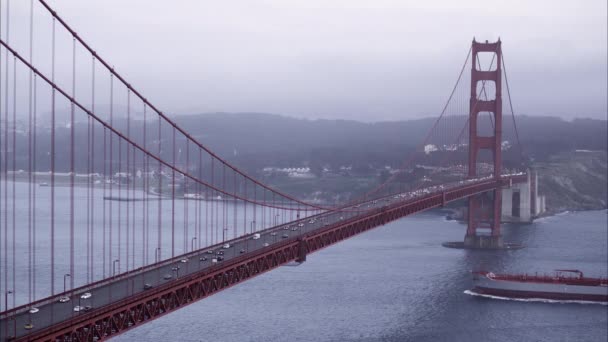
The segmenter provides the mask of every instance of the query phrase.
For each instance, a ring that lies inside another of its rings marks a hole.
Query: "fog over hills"
[[[250,113],[231,114],[225,113],[179,116],[175,119],[209,147],[221,154],[233,157],[235,148],[238,156],[254,156],[269,164],[284,166],[290,163],[300,165],[309,158],[322,158],[324,163],[336,158],[344,163],[365,162],[385,163],[389,165],[396,165],[404,159],[408,152],[416,148],[423,140],[437,118],[428,118],[416,120],[368,123],[344,120],[316,120],[296,119],[272,114]],[[522,116],[516,117],[519,136],[526,155],[536,159],[542,159],[555,152],[579,149],[606,150],[607,125],[605,120],[585,119],[577,119],[569,121],[553,117]],[[454,135],[448,141],[455,140],[466,120],[465,116],[448,118],[447,125],[455,129],[445,129],[444,133]],[[503,139],[514,143],[516,139],[511,118],[506,116],[503,121]]]
[[[365,164],[380,167],[386,165],[398,167],[411,151],[419,149],[436,118],[368,123],[346,120],[320,120],[299,119],[265,113],[209,113],[175,116],[175,121],[196,139],[216,153],[250,172],[255,172],[266,166],[289,167],[305,166],[313,163],[332,166]],[[534,160],[544,160],[555,153],[580,149],[589,150],[607,150],[607,120],[585,119],[576,119],[569,121],[554,117],[520,116],[516,118],[519,135],[525,156]],[[41,121],[41,126],[37,131],[37,170],[48,171],[50,133],[48,123]],[[443,141],[454,141],[467,121],[465,116],[448,117],[442,129],[442,135],[451,135]],[[27,131],[17,130],[16,169],[27,169]],[[56,126],[57,148],[69,149],[69,125],[59,122]],[[82,121],[75,124],[75,145],[87,144],[87,123]],[[503,139],[515,144],[516,139],[511,118],[506,116],[503,120]],[[143,141],[143,121],[137,120],[130,124],[131,137],[136,141]],[[148,141],[158,141],[158,121],[147,119]],[[69,151],[57,150],[57,169],[67,171]],[[126,121],[118,114],[114,120],[114,125],[119,131],[127,132]],[[163,124],[161,135],[164,141],[171,136],[171,126]],[[515,146],[504,154],[508,162],[510,154],[513,159],[519,156],[519,150]],[[102,158],[102,140],[98,140],[96,159]],[[99,127],[95,129],[97,140],[103,136],[103,130]],[[85,155],[86,149],[76,151],[78,160]],[[170,142],[163,143],[167,153],[171,156]],[[86,162],[77,161],[76,170],[83,168]],[[183,141],[177,140],[177,150],[184,146]],[[435,143],[433,135],[428,143]]]

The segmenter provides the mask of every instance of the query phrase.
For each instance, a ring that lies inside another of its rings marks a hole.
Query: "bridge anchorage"
[[[480,150],[487,150],[491,152],[493,168],[492,177],[497,180],[501,179],[502,165],[502,54],[500,38],[495,43],[483,42],[478,42],[473,39],[471,53],[472,68],[471,73],[469,114],[469,128],[468,179],[474,179],[479,177],[479,167],[478,158]],[[468,222],[466,234],[463,242],[449,242],[442,244],[446,247],[474,249],[513,249],[522,248],[522,245],[504,242],[501,234],[502,198],[502,189],[498,187],[490,191],[468,197],[468,207],[465,216]],[[483,112],[491,113],[491,122],[493,122],[493,135],[481,135],[479,130],[478,123],[479,114]],[[485,71],[478,68],[479,52],[493,53],[496,60],[496,69]],[[494,100],[482,99],[481,92],[477,92],[479,82],[489,82],[494,82],[495,94]]]

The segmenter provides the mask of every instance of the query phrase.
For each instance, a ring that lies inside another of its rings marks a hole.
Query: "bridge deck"
[[[51,340],[67,338],[71,340],[98,340],[117,334],[240,282],[291,261],[302,259],[305,255],[357,234],[413,213],[441,206],[446,203],[513,183],[525,181],[526,175],[505,175],[498,181],[486,178],[464,181],[449,185],[420,190],[413,193],[401,194],[370,201],[348,207],[341,211],[331,211],[261,231],[259,239],[253,239],[251,235],[229,241],[231,247],[224,250],[223,261],[216,263],[210,262],[221,248],[222,244],[209,247],[83,287],[21,307],[0,314],[0,340],[4,341],[16,331],[17,337],[24,340],[37,339]],[[89,311],[74,312],[76,305],[92,307]],[[68,296],[70,301],[62,303],[58,302],[60,296]],[[91,293],[91,298],[81,300],[81,295],[86,292]],[[28,312],[34,305],[39,311],[33,314]],[[24,327],[30,322],[34,327],[28,330]],[[145,290],[145,284],[153,287]]]

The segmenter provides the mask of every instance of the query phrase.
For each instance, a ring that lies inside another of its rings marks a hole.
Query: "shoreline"
[[[564,215],[572,213],[586,212],[601,211],[608,211],[608,206],[603,208],[576,209],[566,209],[558,211],[554,211],[548,210],[544,212],[538,216],[534,217],[531,221],[527,222],[515,222],[505,221],[500,223],[531,224],[537,220]],[[437,213],[444,217],[448,221],[453,221],[461,223],[466,223],[467,221],[463,220],[460,213],[465,207],[460,207],[458,208],[445,208],[435,209]]]
[[[519,222],[522,223],[532,223],[534,220],[561,215],[568,213],[592,211],[597,211],[608,210],[608,206],[601,208],[565,208],[558,210],[547,209],[546,211],[536,217],[530,222]],[[460,216],[464,207],[459,207],[453,208],[447,207],[438,209],[447,220],[451,221],[464,222]],[[83,188],[89,187],[102,190],[105,187],[103,183],[91,183],[84,181],[74,181],[74,187]],[[133,189],[144,191],[144,187],[137,185],[111,183],[114,189],[121,187],[125,192]],[[71,186],[69,176],[60,175],[58,179],[55,180],[55,186],[60,187],[67,187]],[[19,176],[21,177],[15,177],[14,181],[21,183],[30,183],[28,177]],[[31,182],[42,188],[49,187],[50,183],[45,186],[47,182],[36,179],[36,183]],[[159,198],[165,197],[154,191],[150,190],[148,194]],[[110,200],[126,201],[139,200],[141,199],[122,198],[118,198]],[[186,198],[182,196],[178,199],[189,200],[206,200],[204,199]],[[4,181],[3,174],[0,174],[0,181]],[[111,184],[105,183],[106,190]],[[326,203],[318,202],[314,204],[323,205]],[[8,177],[9,182],[13,181],[12,177]],[[214,199],[209,199],[209,201],[217,201]],[[15,173],[21,175],[24,173]],[[44,178],[50,178],[48,176]]]

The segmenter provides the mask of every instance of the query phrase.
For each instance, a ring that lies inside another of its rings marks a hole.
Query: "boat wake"
[[[603,305],[607,306],[608,304],[607,302],[588,301],[576,300],[556,300],[540,298],[516,298],[497,296],[485,294],[481,294],[470,290],[465,290],[464,293],[468,295],[489,298],[494,299],[514,301],[529,302],[555,303],[564,304],[574,303],[579,304],[590,304]]]

